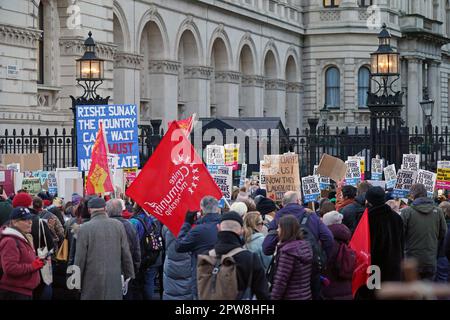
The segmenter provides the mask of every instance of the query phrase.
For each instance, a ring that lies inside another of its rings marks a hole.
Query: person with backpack
[[[312,249],[308,241],[304,240],[303,234],[300,228],[300,224],[294,215],[285,215],[279,221],[277,232],[278,232],[279,243],[277,246],[275,256],[276,262],[276,266],[271,289],[271,298],[274,300],[312,300],[312,295],[310,281],[311,281],[313,254]]]
[[[348,245],[351,238],[351,231],[346,225],[342,224],[343,215],[336,211],[332,211],[323,215],[323,222],[329,228],[333,235],[334,241],[332,253],[327,263],[327,267],[324,274],[329,281],[329,285],[322,287],[322,295],[325,300],[352,300],[352,278],[356,265],[356,254]]]
[[[48,211],[43,208],[43,200],[38,197],[33,197],[33,203],[32,201],[33,208],[33,212],[46,221],[47,221],[49,227],[53,235],[53,241],[55,248],[56,253],[60,245],[64,239],[64,228],[59,219],[52,212]]]
[[[198,255],[197,276],[198,296],[200,300],[246,300],[253,299],[254,295],[259,300],[269,300],[269,292],[264,269],[257,255],[250,251],[242,248],[243,242],[241,237],[243,234],[243,220],[237,212],[231,211],[222,215],[220,219],[219,230],[217,237],[217,241],[212,250],[206,251],[202,254]]]
[[[273,255],[276,247],[279,240],[277,231],[278,227],[278,223],[281,218],[286,215],[292,215],[296,217],[299,222],[304,234],[305,239],[309,241],[313,251],[313,267],[311,281],[312,295],[314,300],[320,300],[321,282],[320,275],[326,265],[326,259],[330,256],[333,245],[333,237],[331,232],[323,223],[315,213],[307,214],[304,207],[300,205],[300,195],[298,192],[290,191],[285,193],[282,202],[283,208],[277,212],[274,219],[269,226],[269,233],[265,238],[263,244],[263,251],[265,255]]]
[[[162,265],[163,252],[162,233],[162,226],[159,221],[136,204],[133,217],[129,220],[135,228],[138,235],[141,253],[141,262],[140,267],[135,279],[132,282],[131,286],[133,293],[133,299],[138,300],[153,300],[155,289],[155,282],[157,277],[160,273],[160,269]]]

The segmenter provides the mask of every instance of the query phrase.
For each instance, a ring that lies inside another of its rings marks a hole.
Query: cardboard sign
[[[396,198],[406,198],[409,194],[411,187],[416,181],[417,175],[417,171],[400,169],[397,174],[397,181],[394,188],[393,192],[393,196]]]
[[[102,122],[104,127],[110,153],[119,155],[118,168],[139,167],[138,127],[137,110],[137,105],[100,105],[90,106],[84,105],[82,106],[76,106],[77,122],[77,145],[78,167],[80,171],[88,171],[90,166],[92,149],[96,138],[100,122]]]
[[[225,163],[225,153],[224,146],[214,145],[207,145],[206,152],[206,164],[209,165],[224,165]]]
[[[371,179],[374,180],[378,180],[378,181],[382,180],[383,171],[384,163],[383,159],[379,159],[373,158],[371,164]]]
[[[238,168],[239,148],[239,144],[225,144],[224,146],[225,160],[225,165],[232,166],[233,170],[237,170]]]
[[[450,161],[438,161],[437,164],[437,175],[436,188],[439,189],[445,189],[450,190]]]
[[[404,154],[403,156],[403,160],[402,164],[401,169],[408,170],[419,170],[420,156],[415,154]]]
[[[345,163],[347,167],[347,169],[345,177],[345,181],[346,185],[351,185],[357,187],[358,184],[361,180],[360,162],[359,158],[354,160],[347,160]]]
[[[268,171],[268,166],[265,165],[264,160],[261,160],[260,163],[259,184],[260,188],[266,190],[266,174]]]
[[[392,164],[388,166],[383,169],[386,183],[386,189],[389,189],[394,188],[396,183],[397,177],[395,166],[395,164]]]
[[[241,173],[240,177],[239,188],[241,188],[245,186],[245,181],[247,174],[247,164],[242,164],[241,167]]]
[[[43,169],[43,153],[33,153],[31,154],[6,154],[0,155],[1,163],[6,166],[12,164],[19,163],[21,171],[35,171]]]
[[[420,169],[419,169],[417,173],[416,183],[418,183],[423,184],[426,188],[428,197],[432,198],[434,193],[436,183],[436,179],[437,175],[435,173],[428,171]]]
[[[366,180],[365,179],[365,157],[359,156],[350,156],[349,155],[348,160],[359,160],[360,162],[360,181]]]
[[[302,188],[304,197],[303,198],[303,203],[305,203],[314,202],[318,200],[321,194],[320,190],[320,186],[318,176],[314,175],[310,176],[304,177],[302,177]]]
[[[232,188],[232,166],[216,165],[208,165],[207,168],[216,183],[222,192],[224,199],[231,200]]]
[[[329,177],[336,182],[338,182],[345,178],[347,170],[346,164],[341,159],[333,157],[327,154],[323,154],[317,170],[317,173],[322,176]]]
[[[320,190],[327,190],[329,189],[331,185],[330,178],[328,177],[322,176],[318,174],[318,169],[319,165],[314,165],[313,174],[313,175],[318,176],[319,180],[320,188]]]
[[[293,153],[289,153],[281,155],[264,155],[264,165],[267,171],[266,178],[266,183],[267,197],[275,201],[281,201],[284,195],[288,191],[300,191],[300,185],[299,164],[298,155]]]
[[[27,190],[29,194],[34,196],[38,194],[41,190],[41,183],[39,178],[24,178],[22,182],[22,189],[26,189]]]

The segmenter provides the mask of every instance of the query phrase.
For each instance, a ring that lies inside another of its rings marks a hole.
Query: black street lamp
[[[94,39],[91,37],[93,33],[89,31],[88,36],[84,43],[85,47],[85,52],[83,56],[76,60],[76,76],[77,84],[81,86],[84,90],[83,96],[77,97],[70,96],[72,103],[71,109],[73,113],[72,158],[72,165],[76,166],[77,161],[76,114],[76,105],[107,105],[109,100],[109,96],[105,98],[100,97],[96,92],[96,89],[103,83],[104,75],[104,60],[96,56],[96,45]]]
[[[425,87],[423,93],[423,101],[419,102],[423,112],[425,119],[425,128],[424,132],[425,136],[424,152],[426,155],[426,165],[427,169],[431,162],[432,163],[434,159],[429,160],[429,155],[434,153],[433,152],[432,129],[432,124],[431,122],[434,105],[434,100],[430,99],[428,92],[428,87]]]
[[[323,126],[323,132],[324,136],[326,134],[326,130],[328,118],[330,111],[327,107],[326,103],[325,103],[323,108],[319,110],[320,114],[320,118],[322,122]]]
[[[313,172],[314,165],[316,164],[316,144],[317,136],[316,138],[317,131],[317,127],[319,122],[319,118],[308,118],[307,121],[310,128],[310,136],[309,134],[310,139],[309,143],[310,149],[309,156],[309,172]]]

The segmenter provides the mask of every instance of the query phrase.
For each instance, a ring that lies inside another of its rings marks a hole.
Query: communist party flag
[[[218,200],[222,198],[222,193],[188,139],[183,129],[179,128],[177,122],[173,121],[158,146],[137,177],[127,190],[126,195],[133,199],[145,210],[150,213],[166,225],[173,234],[177,237],[185,218],[186,211],[198,211],[200,207],[200,202],[203,197],[208,195],[214,197]]]
[[[366,209],[363,214],[353,235],[349,244],[349,245],[356,253],[356,267],[353,273],[352,282],[352,293],[354,297],[358,289],[362,286],[366,284],[368,277],[367,269],[371,264],[371,250],[369,222],[368,209]]]
[[[86,181],[86,195],[105,193],[106,192],[114,192],[112,181],[107,158],[108,148],[105,135],[103,130],[103,126],[101,122],[100,123],[99,128],[95,142],[92,151],[91,159],[91,163],[88,175]]]
[[[175,122],[176,122],[179,128],[182,129],[186,136],[189,136],[193,128],[195,122],[196,114],[194,113],[191,117],[184,119],[176,121],[172,121]],[[169,122],[169,129],[172,123],[172,122]]]

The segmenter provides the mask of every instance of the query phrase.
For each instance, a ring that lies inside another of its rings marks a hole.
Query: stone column
[[[279,117],[285,126],[286,124],[285,120],[286,118],[286,88],[287,82],[282,79],[270,79],[265,81],[265,91],[266,89],[265,97],[268,100],[264,102],[266,110],[266,116]]]
[[[250,76],[242,76],[241,85],[241,99],[242,97],[241,105],[245,107],[244,115],[252,117],[263,117],[264,86],[264,78],[261,76],[254,75]]]
[[[434,106],[432,118],[432,122],[434,126],[439,125],[437,126],[442,126],[442,120],[441,116],[442,112],[441,107],[441,96],[440,91],[441,93],[440,76],[440,63],[435,61],[434,61],[429,64],[428,71],[428,89],[429,97],[435,101]]]
[[[422,127],[423,121],[423,116],[421,108],[419,103],[422,98],[422,62],[419,58],[413,57],[407,57],[408,63],[408,80],[407,103],[407,125],[410,127],[418,126],[419,128]]]
[[[299,82],[290,82],[287,84],[286,95],[286,127],[290,128],[291,132],[295,132],[296,129],[301,127],[301,120],[304,116],[303,110],[301,104],[301,93],[304,86]]]
[[[184,83],[185,87],[184,89],[186,104],[186,113],[190,115],[195,112],[198,113],[198,117],[210,117],[210,81],[213,70],[213,68],[205,66],[186,66],[184,69]]]
[[[233,71],[216,71],[215,74],[215,100],[217,107],[216,112],[217,116],[225,116],[238,117],[239,115],[238,109],[239,103],[239,88],[241,77],[241,73]]]
[[[142,68],[143,56],[136,54],[124,52],[116,52],[114,59],[114,104],[136,104],[138,107],[140,103],[140,69]]]

